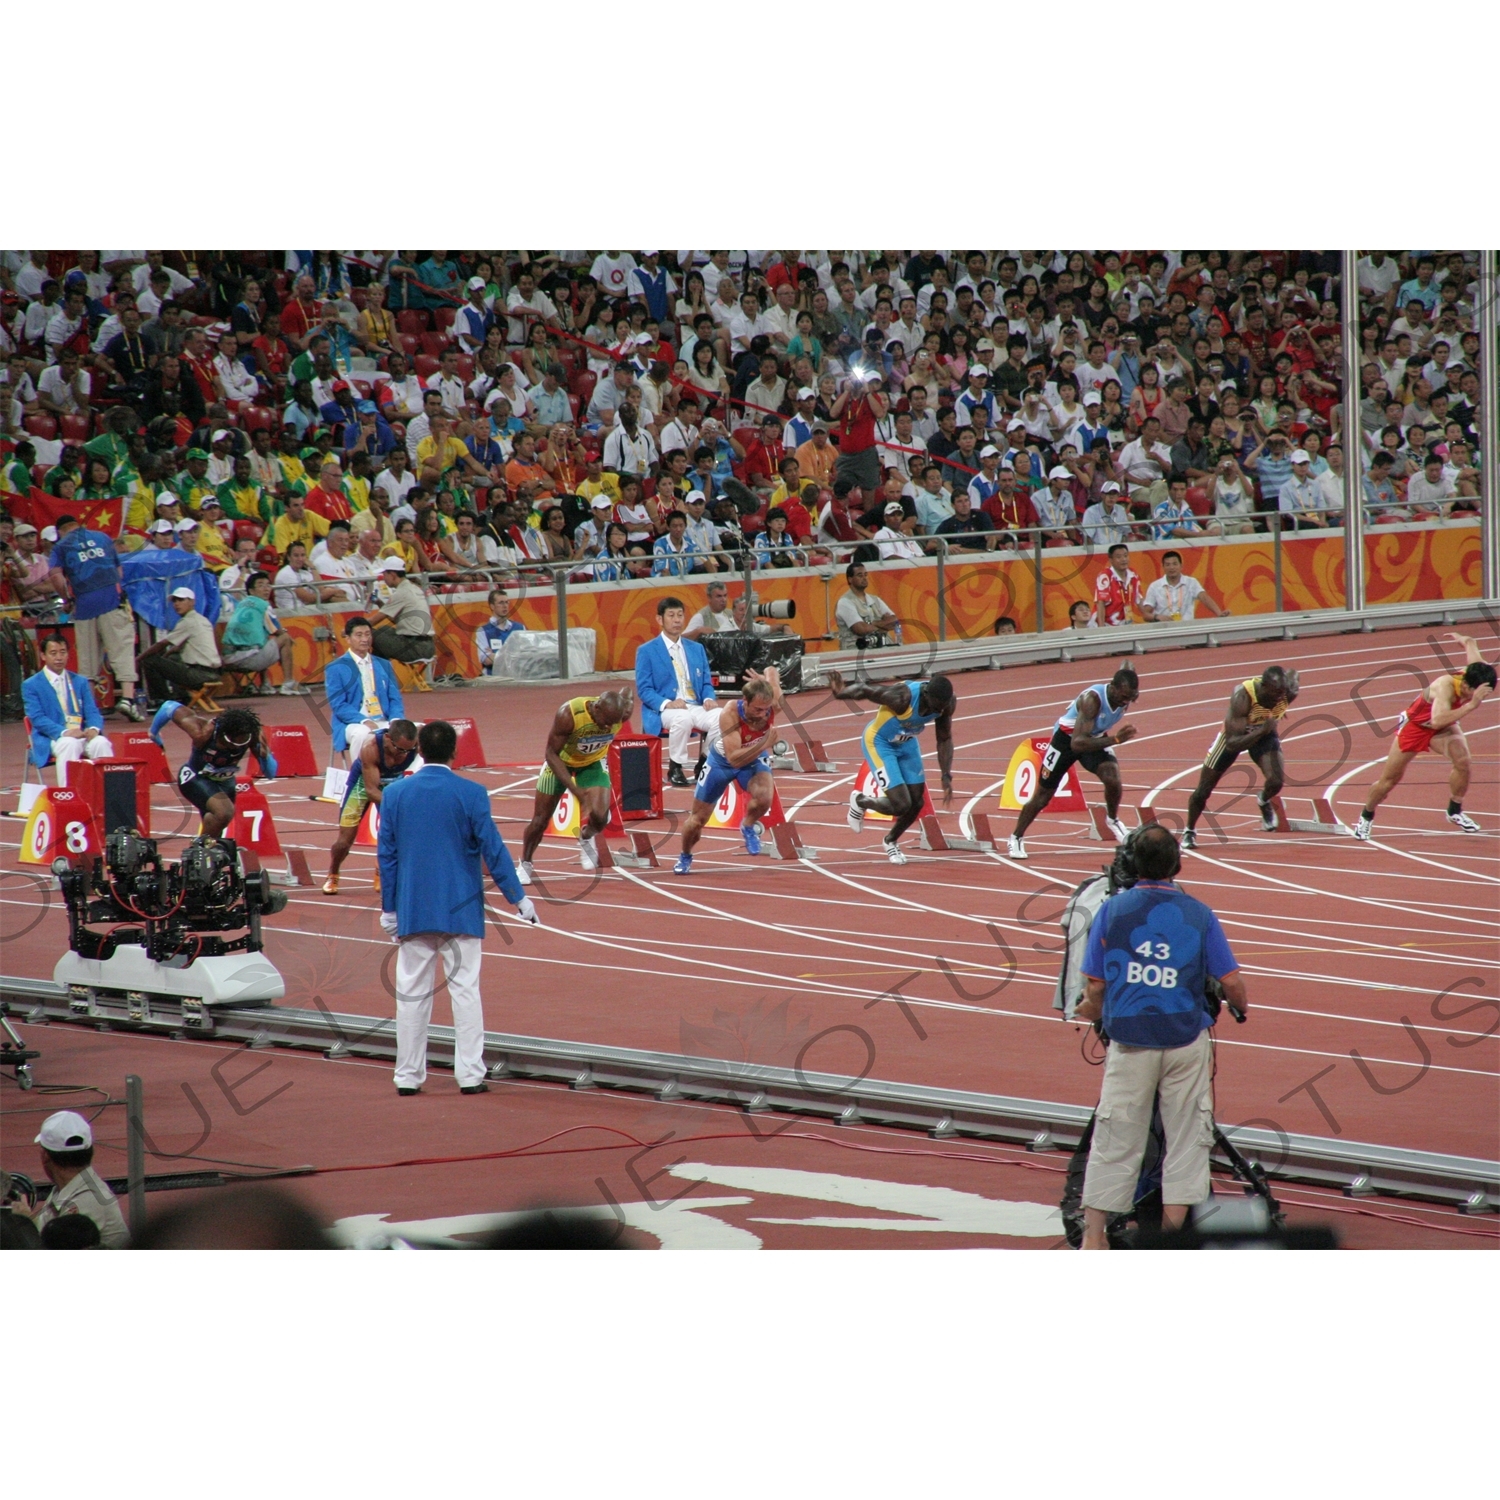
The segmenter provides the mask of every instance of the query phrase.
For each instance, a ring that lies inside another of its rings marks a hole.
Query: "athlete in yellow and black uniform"
[[[1276,665],[1238,685],[1231,696],[1223,727],[1205,758],[1199,781],[1189,800],[1187,824],[1181,847],[1192,850],[1197,844],[1195,828],[1216,785],[1242,752],[1247,752],[1263,772],[1264,783],[1257,800],[1264,830],[1273,831],[1276,825],[1271,802],[1284,784],[1284,769],[1277,726],[1300,691],[1299,674]]]
[[[532,859],[564,791],[576,798],[580,809],[580,853],[584,870],[597,870],[598,858],[595,836],[608,824],[610,809],[610,782],[605,760],[612,742],[634,709],[634,690],[624,686],[592,698],[576,697],[563,704],[556,713],[546,746],[545,764],[537,783],[533,817],[524,834],[518,877],[523,885],[530,884],[533,876]]]

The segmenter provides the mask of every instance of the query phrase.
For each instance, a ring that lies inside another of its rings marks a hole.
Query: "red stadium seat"
[[[352,288],[350,295],[350,299],[362,313],[365,309],[367,298],[367,292],[365,288]]]
[[[259,405],[250,405],[244,408],[242,415],[242,425],[248,433],[264,429],[275,432],[277,424],[276,414],[272,408]]]
[[[91,424],[89,416],[81,414],[64,414],[61,419],[61,434],[63,442],[72,443],[83,443],[89,440]]]
[[[56,439],[58,430],[56,420],[48,413],[38,413],[24,418],[24,426],[33,435],[50,441]]]
[[[423,354],[417,356],[415,360],[415,372],[418,378],[424,381],[438,370],[438,360],[431,355]]]
[[[461,354],[458,360],[458,371],[466,384],[474,378],[475,362],[472,356]]]
[[[421,350],[421,341],[418,335],[404,332],[398,334],[399,341],[408,359],[414,359]]]
[[[572,411],[573,420],[575,424],[581,420],[582,404],[578,395],[570,393],[569,398]]]
[[[1190,507],[1196,516],[1203,517],[1210,515],[1212,506],[1208,490],[1201,486],[1189,486],[1186,492],[1186,498]]]
[[[444,306],[434,310],[434,321],[437,329],[445,332],[450,329],[456,317],[457,308],[452,306]]]
[[[425,332],[419,337],[423,352],[435,358],[440,355],[450,342],[443,333],[436,332]]]
[[[585,408],[591,399],[597,380],[596,374],[591,370],[585,368],[575,373],[568,382],[568,389],[571,395],[577,396]]]
[[[426,309],[407,309],[396,313],[396,326],[401,333],[419,336],[428,331],[430,323]]]

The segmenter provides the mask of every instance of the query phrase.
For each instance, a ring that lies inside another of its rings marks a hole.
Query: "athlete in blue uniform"
[[[192,743],[191,753],[178,772],[178,790],[202,815],[202,838],[219,838],[234,816],[236,788],[242,760],[253,749],[266,777],[275,778],[277,764],[265,745],[259,717],[247,709],[233,708],[211,717],[199,714],[171,699],[157,711],[149,730],[160,745],[160,732],[169,720],[187,733]]]
[[[747,792],[748,803],[740,828],[747,851],[752,857],[762,852],[758,821],[772,805],[774,784],[768,747],[775,716],[783,701],[777,668],[769,668],[764,674],[748,671],[741,699],[728,702],[720,713],[698,780],[691,809],[683,828],[681,852],[672,872],[681,876],[690,873],[694,848],[716,803],[732,783]]]
[[[405,775],[417,757],[417,726],[409,720],[395,719],[385,728],[365,738],[355,766],[350,768],[340,809],[339,830],[331,850],[329,874],[322,887],[324,894],[337,894],[339,890],[339,871],[353,844],[367,807],[381,802],[385,789]]]
[[[827,677],[834,698],[845,701],[864,699],[879,705],[877,715],[865,729],[863,740],[864,755],[882,795],[873,798],[857,793],[852,796],[847,820],[856,831],[862,828],[865,812],[872,811],[893,817],[894,823],[882,842],[890,862],[903,865],[907,859],[898,846],[899,837],[919,818],[926,800],[925,770],[917,736],[929,723],[934,726],[945,808],[952,801],[952,716],[958,702],[951,683],[946,676],[845,689],[840,673],[830,672]]]
[[[1008,858],[1025,861],[1024,833],[1038,814],[1047,806],[1070,767],[1076,762],[1097,776],[1105,788],[1107,827],[1121,843],[1129,835],[1117,818],[1122,789],[1113,748],[1135,736],[1135,727],[1121,722],[1126,711],[1139,698],[1138,674],[1127,664],[1118,669],[1108,683],[1099,683],[1078,695],[1058,717],[1049,747],[1042,760],[1037,787],[1019,814],[1008,844]]]

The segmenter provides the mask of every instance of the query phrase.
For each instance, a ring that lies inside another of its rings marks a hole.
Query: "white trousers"
[[[715,727],[723,704],[710,707],[695,705],[679,709],[662,709],[661,714],[662,725],[668,736],[670,760],[679,764],[685,764],[692,735],[697,730],[710,731]]]
[[[107,759],[114,757],[114,749],[109,739],[101,734],[97,734],[88,741],[75,738],[63,737],[51,742],[51,750],[56,766],[56,783],[60,788],[66,784],[66,763],[82,759],[94,760]]]
[[[455,1077],[460,1087],[472,1086],[484,1080],[484,1021],[479,987],[482,941],[479,937],[438,933],[419,933],[399,941],[396,973],[397,1056],[394,1078],[397,1087],[420,1087],[426,1079],[428,1031],[439,962],[446,976],[455,1029]]]
[[[346,736],[347,752],[351,769],[357,764],[364,744],[380,729],[386,727],[386,721],[381,718],[373,729],[362,721],[357,722],[346,727]]]

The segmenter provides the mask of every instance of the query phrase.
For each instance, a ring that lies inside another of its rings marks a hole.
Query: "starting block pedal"
[[[1112,844],[1120,842],[1107,826],[1105,809],[1096,805],[1091,805],[1089,809],[1090,815],[1089,837],[1094,840]]]
[[[1139,825],[1144,826],[1158,821],[1154,807],[1147,805],[1140,805],[1137,809]]]
[[[628,831],[626,837],[630,847],[614,851],[608,850],[604,840],[597,837],[596,844],[601,853],[600,868],[656,869],[660,867],[649,834],[643,831]]]
[[[1336,818],[1326,797],[1311,798],[1315,816],[1313,820],[1291,818],[1287,815],[1282,799],[1279,795],[1270,801],[1275,815],[1278,832],[1292,832],[1337,835],[1349,833],[1349,829]]]
[[[287,849],[288,871],[287,883],[303,887],[310,887],[314,884],[305,853],[297,849]],[[273,883],[281,883],[280,879],[273,875]]]
[[[922,817],[919,823],[919,846],[925,850],[943,852],[989,852],[995,849],[995,845],[986,814],[979,813],[974,816],[974,830],[976,837],[946,837],[936,817]]]
[[[830,760],[822,743],[818,741],[796,739],[788,743],[784,752],[771,756],[773,769],[811,774],[835,772],[835,763]]]
[[[816,860],[818,850],[804,844],[795,822],[789,820],[769,828],[774,840],[768,852],[772,858],[785,861]]]

